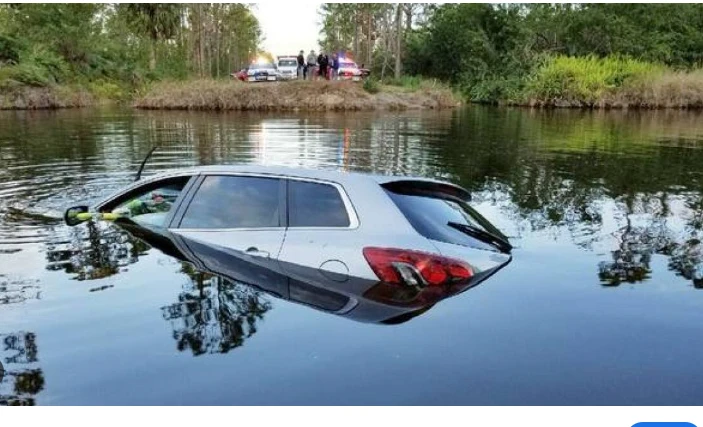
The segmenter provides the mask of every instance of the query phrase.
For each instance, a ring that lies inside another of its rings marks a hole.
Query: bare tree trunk
[[[219,22],[220,5],[215,3],[215,19],[216,49],[216,74],[217,78],[220,78],[220,68],[221,45],[220,20]]]
[[[368,35],[367,38],[367,61],[366,68],[371,68],[372,58],[372,15],[371,10],[368,10],[367,13]]]
[[[149,62],[149,67],[150,71],[154,71],[156,67],[156,43],[155,39],[150,41]]]
[[[359,7],[357,4],[355,7],[354,17],[355,19],[355,29],[353,45],[354,45],[354,55],[358,57],[359,57],[359,43],[361,35],[360,33],[361,27],[361,26],[359,22]]]
[[[198,55],[199,75],[202,79],[203,75],[203,51],[204,45],[203,47],[202,26],[203,25],[202,18],[202,4],[198,3]]]
[[[401,57],[402,53],[402,16],[403,8],[401,3],[399,3],[396,10],[395,25],[396,26],[395,31],[396,38],[395,42],[395,78],[399,79],[401,75],[401,71],[402,61]]]

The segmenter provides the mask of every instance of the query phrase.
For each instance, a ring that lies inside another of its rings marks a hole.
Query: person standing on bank
[[[323,51],[321,51],[319,57],[318,55],[317,61],[319,69],[319,75],[324,79],[329,79],[329,77],[327,73],[328,71],[329,58],[327,56]]]
[[[317,69],[317,58],[314,50],[311,50],[307,58],[307,76],[309,80],[314,80]]]
[[[337,53],[336,53],[334,54],[333,54],[330,66],[331,66],[331,79],[333,80],[337,80],[338,78],[339,62],[339,58]]]
[[[305,62],[304,51],[300,50],[299,54],[297,57],[297,79],[305,79]]]

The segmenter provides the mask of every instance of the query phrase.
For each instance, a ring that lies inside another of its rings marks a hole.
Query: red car
[[[247,81],[247,70],[246,68],[234,73],[231,73],[230,75],[231,77],[238,80],[243,81]]]

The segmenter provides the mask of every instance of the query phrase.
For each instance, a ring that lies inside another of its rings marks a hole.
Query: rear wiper
[[[495,247],[503,253],[510,253],[513,247],[508,241],[502,238],[474,226],[450,221],[447,225],[460,231],[483,242],[491,245]]]

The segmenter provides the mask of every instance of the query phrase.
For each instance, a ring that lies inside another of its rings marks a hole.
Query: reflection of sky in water
[[[31,330],[42,349],[36,362],[5,367],[10,373],[40,369],[46,384],[32,398],[61,403],[182,402],[336,402],[377,398],[392,403],[423,402],[497,403],[690,403],[702,392],[697,357],[702,349],[690,339],[700,333],[702,301],[696,285],[702,276],[703,191],[701,179],[703,123],[695,113],[619,113],[540,112],[516,109],[468,108],[459,112],[292,115],[137,112],[119,110],[0,114],[0,219],[0,335]],[[161,145],[145,168],[145,175],[164,169],[204,164],[243,162],[419,175],[449,179],[472,190],[474,206],[512,239],[515,259],[508,267],[474,290],[442,302],[423,315],[399,327],[373,328],[255,293],[251,289],[214,278],[200,279],[173,259],[143,245],[109,225],[68,229],[57,219],[68,204],[105,195],[132,181],[140,162],[153,144]],[[419,360],[429,376],[417,374]],[[6,375],[0,394],[9,393]],[[245,303],[252,294],[259,305]]]

